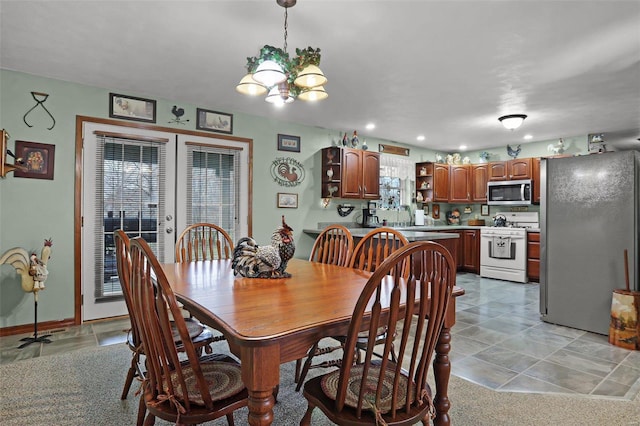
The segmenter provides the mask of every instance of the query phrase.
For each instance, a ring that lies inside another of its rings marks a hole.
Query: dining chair
[[[166,276],[153,252],[143,238],[135,237],[130,242],[132,298],[134,309],[140,313],[138,322],[147,370],[139,405],[148,412],[143,425],[153,425],[156,418],[179,424],[200,424],[226,415],[228,424],[233,425],[233,412],[237,409],[248,405],[248,392],[242,381],[240,364],[230,357],[212,359],[208,356],[201,358],[189,335],[186,319],[180,315],[180,308]],[[178,352],[184,352],[182,359]]]
[[[340,266],[347,266],[350,261],[354,246],[353,237],[349,229],[341,225],[335,224],[326,227],[318,236],[315,241],[310,254],[309,261]],[[317,364],[312,364],[312,359],[316,356],[334,351],[342,346],[334,346],[320,349],[318,340],[311,348],[303,367],[301,358],[297,360],[295,369],[294,382],[297,383],[296,392],[300,389],[302,383],[309,369],[319,367],[328,367],[334,365],[325,363]]]
[[[229,259],[233,256],[234,243],[228,233],[219,226],[211,223],[197,223],[188,226],[178,237],[175,247],[175,262],[186,262],[204,260]]]
[[[130,249],[130,240],[126,233],[122,230],[116,230],[114,233],[114,240],[116,251],[116,263],[118,275],[125,302],[129,315],[131,327],[127,335],[127,344],[133,353],[131,363],[125,381],[121,397],[122,401],[126,399],[134,378],[139,377],[142,381],[144,378],[144,366],[140,363],[140,358],[144,353],[140,339],[139,324],[139,317],[138,312],[134,307],[132,299],[132,291],[130,281],[131,268]],[[190,338],[201,353],[203,346],[209,354],[211,350],[209,345],[215,340],[212,332],[204,327],[201,323],[194,319],[188,317],[185,321]]]
[[[304,385],[303,394],[309,405],[300,425],[310,425],[312,412],[317,406],[334,423],[340,425],[412,425],[418,422],[428,426],[435,413],[431,390],[427,380],[432,358],[444,321],[455,283],[456,266],[450,252],[440,244],[428,241],[410,243],[394,252],[378,266],[363,289],[352,314],[340,368],[323,375],[309,379]],[[358,348],[362,330],[368,330],[368,346],[362,364],[350,363]],[[373,346],[378,338],[375,331],[382,327],[396,331],[387,333],[383,345],[383,357],[374,359]],[[399,363],[391,359],[392,343],[396,347]]]
[[[392,253],[398,249],[408,244],[408,240],[400,231],[387,227],[380,227],[369,231],[356,245],[349,263],[350,267],[370,272],[374,271],[378,265]],[[326,360],[315,365],[311,362],[315,356],[327,354],[341,348],[346,340],[346,336],[331,336],[341,344],[322,348],[318,347],[318,341],[309,351],[301,372],[298,375],[298,367],[294,378],[297,384],[296,391],[300,390],[307,374],[309,369],[317,367],[330,367],[339,365],[343,361],[339,359]],[[359,350],[355,356],[355,362],[361,363],[361,350],[367,350],[368,339],[365,331],[358,345]],[[380,342],[385,339],[387,332],[386,328],[381,328],[377,331]],[[395,351],[391,350],[391,355],[395,358]]]
[[[347,266],[350,261],[354,246],[354,242],[353,237],[349,229],[342,225],[334,224],[326,227],[318,236],[315,241],[310,254],[309,261],[340,266]]]

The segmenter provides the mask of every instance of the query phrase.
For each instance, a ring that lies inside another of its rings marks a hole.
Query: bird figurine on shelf
[[[508,155],[514,159],[516,159],[519,154],[521,151],[521,147],[519,144],[515,149],[508,145],[507,146],[507,151]]]
[[[555,155],[562,154],[564,153],[564,142],[562,138],[560,138],[558,142],[554,145],[555,144],[549,144],[547,148],[547,150],[551,153]]]
[[[286,224],[284,214],[282,217],[282,225],[273,232],[270,245],[259,246],[254,239],[247,237],[243,237],[238,241],[233,253],[232,266],[235,275],[250,278],[288,278],[292,276],[285,271],[288,261],[293,257],[295,250],[295,246],[293,236],[293,229]]]
[[[26,249],[17,247],[7,250],[0,258],[0,265],[5,264],[10,264],[21,277],[21,284],[23,291],[29,293],[31,292],[36,293],[41,290],[45,289],[45,282],[48,275],[47,264],[51,254],[52,240],[46,239],[39,259],[34,252],[30,254]]]

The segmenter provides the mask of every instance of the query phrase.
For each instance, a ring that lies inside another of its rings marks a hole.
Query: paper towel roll
[[[424,210],[416,210],[415,213],[415,225],[418,226],[423,226],[425,221]]]

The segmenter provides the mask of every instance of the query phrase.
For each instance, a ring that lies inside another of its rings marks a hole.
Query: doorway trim
[[[77,115],[76,120],[75,159],[74,210],[74,317],[73,323],[79,326],[82,322],[82,196],[83,158],[83,129],[84,123],[95,123],[140,129],[169,132],[175,134],[189,135],[205,137],[211,137],[210,133],[139,123]],[[248,169],[249,188],[248,201],[248,236],[252,236],[252,207],[253,177],[253,139],[219,134],[215,134],[216,138],[247,144],[249,162]]]

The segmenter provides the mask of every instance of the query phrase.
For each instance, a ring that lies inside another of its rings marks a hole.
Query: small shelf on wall
[[[20,169],[20,168],[11,164],[6,163],[6,158],[8,150],[7,142],[10,136],[6,130],[2,129],[0,137],[0,178],[4,178],[7,173]]]

